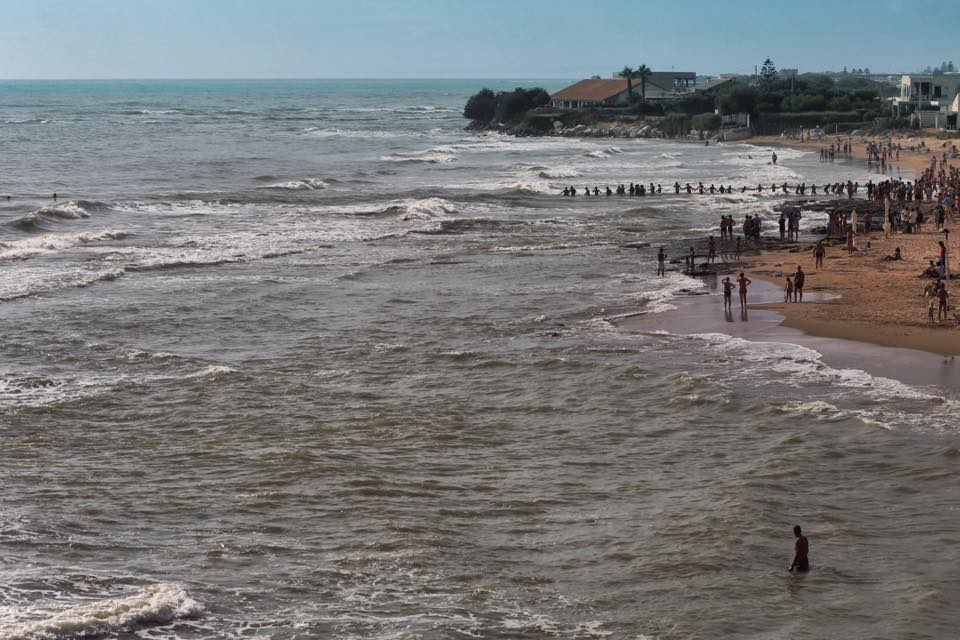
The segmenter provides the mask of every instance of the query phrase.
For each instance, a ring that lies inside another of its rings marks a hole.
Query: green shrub
[[[464,117],[482,123],[489,123],[494,120],[505,123],[517,122],[531,109],[547,105],[550,101],[550,96],[543,88],[536,88],[530,89],[518,88],[513,91],[494,93],[489,89],[485,88],[469,98],[464,109]]]
[[[692,117],[691,122],[691,128],[695,130],[707,131],[711,131],[719,129],[721,124],[721,117],[713,113],[702,113]]]

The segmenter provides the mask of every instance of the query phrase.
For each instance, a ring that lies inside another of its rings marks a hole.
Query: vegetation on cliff
[[[530,89],[518,88],[512,91],[503,91],[495,93],[486,87],[469,98],[464,109],[464,117],[470,119],[476,124],[485,126],[495,123],[508,125],[518,123],[530,110],[550,104],[550,96],[543,88],[534,88]]]
[[[645,121],[656,124],[655,133],[670,136],[686,135],[692,131],[716,131],[721,125],[719,114],[749,113],[754,126],[770,129],[819,126],[835,123],[863,123],[888,114],[884,99],[894,94],[895,87],[855,74],[832,75],[824,73],[786,74],[777,71],[772,60],[767,59],[756,77],[741,77],[706,91],[689,92],[672,99],[651,101],[645,99],[645,83],[650,71],[644,64],[638,70],[626,66],[621,73],[629,82],[627,104],[574,110],[553,110],[545,108],[550,102],[550,95],[542,88],[495,92],[486,88],[469,98],[464,109],[464,116],[472,121],[471,128],[494,129],[521,135],[580,135],[585,130],[596,130],[598,135],[621,135],[615,124],[627,127],[623,134],[632,137],[640,130],[632,124]],[[639,93],[634,90],[633,79],[640,79]]]

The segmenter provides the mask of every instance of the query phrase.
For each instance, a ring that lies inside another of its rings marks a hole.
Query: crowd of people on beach
[[[712,183],[708,186],[699,181],[697,187],[687,183],[681,186],[679,182],[674,182],[673,189],[675,195],[685,194],[690,195],[723,195],[752,192],[760,193],[769,192],[774,195],[778,193],[800,195],[833,195],[841,197],[853,198],[859,191],[860,183],[850,181],[844,182],[840,181],[835,183],[827,183],[819,186],[813,182],[809,185],[805,182],[790,184],[786,182],[779,184],[773,183],[768,186],[761,184],[754,186],[742,185],[738,188],[728,185],[716,185]],[[629,183],[629,185],[619,184],[614,190],[607,186],[602,189],[597,185],[592,187],[586,186],[579,190],[573,186],[564,187],[560,195],[571,197],[581,195],[591,197],[608,196],[636,196],[659,195],[663,193],[662,184],[639,184]]]
[[[839,181],[820,186],[813,184],[773,184],[767,189],[773,193],[804,195],[833,195],[852,201],[864,190],[867,203],[862,205],[863,213],[857,214],[858,203],[854,201],[827,211],[826,237],[815,241],[812,250],[815,270],[823,270],[828,243],[839,241],[849,254],[870,247],[869,237],[864,248],[859,245],[857,237],[882,229],[885,239],[897,234],[938,233],[944,237],[936,243],[938,254],[918,276],[935,281],[924,286],[929,321],[939,323],[948,319],[951,308],[947,284],[950,278],[947,222],[960,212],[960,170],[948,162],[949,158],[960,157],[956,145],[933,156],[929,166],[913,180],[890,177],[875,183],[871,180],[862,185],[855,181]],[[718,253],[727,261],[739,262],[744,248],[760,246],[764,221],[758,214],[746,215],[741,223],[736,222],[733,215],[723,214],[719,226],[719,241],[711,234],[707,239],[705,260],[698,266],[696,249],[692,245],[684,258],[684,272],[690,275],[717,273],[713,266]],[[899,162],[904,146],[887,141],[865,141],[864,156],[868,166],[884,171],[892,162]],[[800,207],[783,207],[777,222],[780,242],[799,242],[801,216]],[[739,290],[741,309],[746,309],[748,288],[752,281],[741,271],[734,281],[730,275],[721,281],[725,311],[731,308],[733,289]],[[801,303],[807,276],[801,264],[794,273],[784,278],[784,302]],[[673,194],[724,194],[737,192],[733,187],[674,182]],[[854,152],[853,140],[838,141],[820,150],[820,161],[830,161],[839,156],[852,157]],[[615,191],[607,189],[607,195],[635,195],[662,194],[662,186],[650,184],[650,188],[630,183],[629,187],[620,184]],[[892,253],[878,258],[883,262],[899,262],[905,259],[899,245]],[[932,153],[923,141],[907,149],[913,153]],[[658,252],[658,274],[663,274],[666,251],[662,246]],[[761,194],[766,187],[759,185],[755,188],[740,185],[739,192],[753,191]],[[563,195],[576,195],[576,190],[570,186]],[[960,313],[953,317],[960,325]],[[594,195],[601,193],[595,188]]]

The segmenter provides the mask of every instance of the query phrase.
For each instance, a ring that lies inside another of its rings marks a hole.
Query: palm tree
[[[627,80],[627,86],[628,98],[632,98],[633,94],[632,81],[635,72],[634,69],[626,65],[619,74]]]
[[[640,78],[641,84],[641,97],[644,102],[646,98],[645,87],[647,78],[652,74],[652,70],[644,64],[640,64],[635,71],[636,76]]]

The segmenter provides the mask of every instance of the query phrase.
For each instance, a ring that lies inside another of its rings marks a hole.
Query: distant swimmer
[[[52,197],[55,200],[59,199],[58,198],[58,194],[55,192]]]
[[[801,532],[801,527],[795,524],[793,531],[796,539],[795,544],[795,555],[792,563],[789,569],[790,572],[809,572],[809,562],[808,558],[809,544],[807,539]]]

